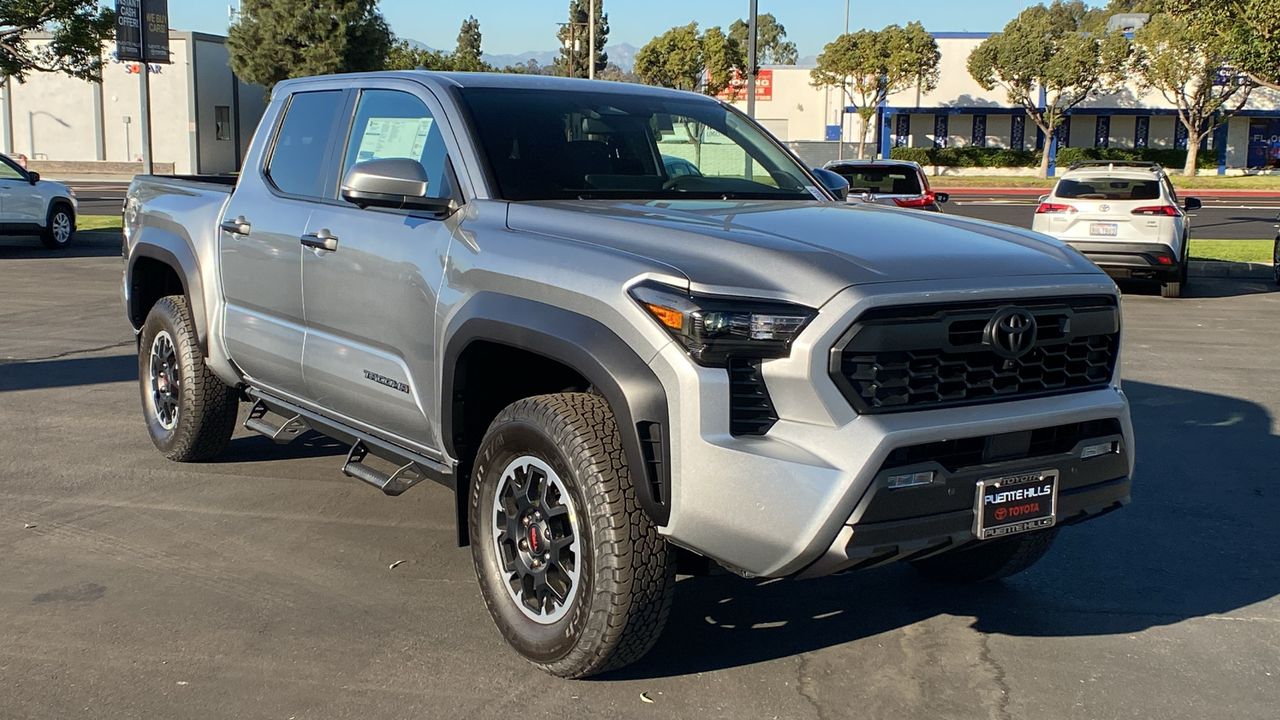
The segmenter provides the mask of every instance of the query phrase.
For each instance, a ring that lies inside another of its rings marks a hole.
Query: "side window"
[[[21,172],[7,162],[0,162],[0,179],[26,180],[26,179]]]
[[[386,90],[367,90],[361,94],[348,142],[340,177],[344,177],[349,169],[356,163],[374,159],[401,158],[416,160],[422,164],[428,176],[427,196],[435,198],[448,197],[451,193],[446,165],[447,152],[439,124],[422,101],[410,93]]]
[[[267,176],[275,187],[286,193],[322,198],[326,183],[322,171],[329,140],[332,134],[335,120],[343,103],[343,91],[320,91],[295,94],[291,97],[275,141],[275,145],[266,169]]]
[[[1169,196],[1173,203],[1177,206],[1178,202],[1176,191],[1168,176],[1163,176],[1162,181]]]

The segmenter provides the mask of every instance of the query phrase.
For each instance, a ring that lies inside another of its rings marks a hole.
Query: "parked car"
[[[677,568],[721,566],[744,576],[808,578],[902,561],[937,579],[974,583],[1018,573],[1045,555],[1060,528],[1120,508],[1129,499],[1134,459],[1132,424],[1118,375],[1121,311],[1114,283],[1080,255],[1027,230],[968,219],[840,203],[845,180],[810,170],[745,114],[708,96],[639,85],[507,74],[388,72],[287,80],[277,85],[237,180],[136,177],[126,195],[123,290],[127,317],[138,333],[141,414],[155,447],[175,461],[208,460],[228,448],[241,398],[253,403],[245,426],[285,444],[309,428],[351,445],[341,471],[394,496],[428,479],[450,488],[460,546],[469,544],[482,597],[504,638],[521,655],[553,675],[582,677],[631,664],[652,647],[670,611]],[[700,125],[720,140],[699,150],[711,173],[667,177],[662,150],[688,143],[681,126]]]
[[[1052,193],[1042,197],[1035,211],[1032,229],[1065,242],[1078,250],[1113,277],[1147,279],[1161,282],[1161,296],[1175,298],[1181,295],[1187,282],[1190,221],[1186,213],[1201,208],[1201,202],[1195,198],[1180,200],[1164,168],[1155,163],[1110,161],[1087,161],[1073,164],[1058,180]]]
[[[667,155],[663,155],[662,158],[665,171],[669,179],[674,179],[681,176],[702,176],[701,171],[691,162],[682,158]]]
[[[27,170],[6,155],[0,154],[0,233],[7,235],[38,235],[47,248],[62,249],[68,247],[74,235],[76,226],[77,200],[73,191],[62,183],[42,180],[38,172]]]
[[[888,160],[846,160],[828,162],[824,168],[838,174],[849,182],[848,198],[850,202],[867,202],[941,213],[941,205],[949,201],[949,195],[944,192],[935,192],[930,189],[927,177],[919,164],[912,161]]]

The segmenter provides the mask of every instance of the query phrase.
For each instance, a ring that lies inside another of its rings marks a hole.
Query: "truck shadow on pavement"
[[[63,250],[52,250],[44,247],[38,237],[7,237],[0,241],[0,260],[9,259],[42,259],[120,257],[122,250],[122,237],[119,231],[112,232],[84,231],[76,234],[68,248]]]
[[[1280,290],[1270,279],[1240,278],[1227,279],[1222,278],[1192,277],[1184,289],[1182,298],[1165,300],[1171,303],[1196,299],[1225,298],[1276,292]],[[1160,283],[1147,281],[1122,279],[1116,281],[1123,295],[1159,296],[1160,291]]]
[[[120,382],[136,382],[138,375],[138,358],[136,354],[97,357],[65,358],[0,363],[0,392],[80,386]]]
[[[1131,506],[1061,532],[1053,549],[1038,565],[1013,578],[985,585],[956,587],[922,579],[907,566],[899,565],[811,581],[749,580],[731,576],[684,579],[678,583],[672,615],[658,646],[640,662],[603,679],[668,677],[753,664],[874,638],[939,616],[971,618],[970,627],[978,633],[1033,637],[1062,637],[1127,634],[1213,614],[1249,615],[1248,607],[1280,595],[1280,524],[1280,438],[1271,434],[1272,420],[1263,407],[1240,399],[1130,381],[1124,387],[1133,405],[1138,461]]]

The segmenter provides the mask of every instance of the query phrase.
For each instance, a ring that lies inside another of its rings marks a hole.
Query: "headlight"
[[[693,295],[672,287],[655,283],[641,283],[630,289],[631,296],[684,347],[694,361],[709,367],[724,367],[729,357],[778,358],[789,356],[792,341],[817,312],[804,306],[777,301],[725,296]]]

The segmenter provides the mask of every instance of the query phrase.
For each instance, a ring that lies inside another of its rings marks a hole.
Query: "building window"
[[[1148,147],[1150,116],[1138,116],[1135,121],[1135,148],[1140,149],[1144,149]]]
[[[907,114],[900,114],[896,116],[895,147],[907,147],[910,133],[910,124],[911,116]]]
[[[1055,129],[1054,133],[1057,143],[1057,148],[1062,148],[1069,147],[1070,127],[1070,117],[1065,117]]]
[[[986,130],[987,124],[987,115],[973,115],[973,127],[971,139],[972,144],[977,147],[987,147],[987,134]]]
[[[1110,116],[1100,116],[1096,116],[1095,131],[1095,147],[1100,148],[1105,148],[1109,147],[1110,124]]]
[[[1011,131],[1010,148],[1017,150],[1023,150],[1025,147],[1025,115],[1016,114],[1011,117]]]
[[[232,140],[232,134],[230,106],[215,106],[215,134],[216,140],[223,141],[227,141]]]
[[[947,147],[949,131],[949,116],[944,114],[939,114],[935,116],[935,121],[933,145],[936,148],[942,148]]]

